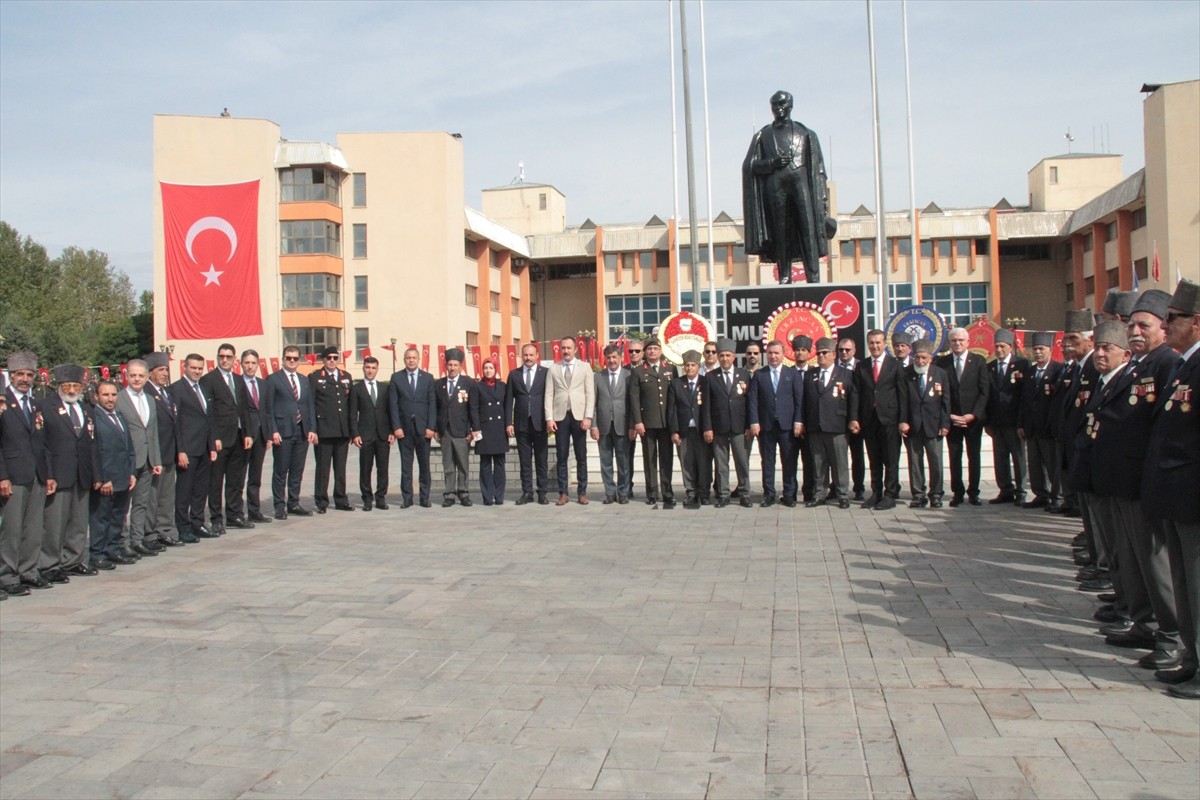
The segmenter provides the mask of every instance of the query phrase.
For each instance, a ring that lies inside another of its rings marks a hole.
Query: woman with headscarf
[[[503,504],[505,487],[505,459],[509,444],[504,416],[507,384],[498,378],[498,368],[495,360],[490,358],[482,362],[482,377],[472,388],[471,401],[480,430],[474,446],[480,462],[480,485],[483,497],[483,504],[487,506]]]

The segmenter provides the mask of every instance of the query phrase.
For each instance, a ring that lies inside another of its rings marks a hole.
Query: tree
[[[153,323],[154,319],[154,295],[152,291],[145,290],[140,294],[138,311],[132,319],[134,325],[137,331],[139,353],[144,354],[152,352],[156,349],[154,339]]]
[[[132,319],[124,318],[101,329],[97,338],[96,355],[93,363],[106,364],[120,364],[150,351],[139,346],[139,335]]]

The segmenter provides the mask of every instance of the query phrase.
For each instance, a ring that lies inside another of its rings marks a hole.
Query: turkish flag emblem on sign
[[[167,308],[167,337],[171,339],[210,339],[263,334],[259,289],[257,226],[259,180],[237,184],[202,186],[161,183],[165,238]]]

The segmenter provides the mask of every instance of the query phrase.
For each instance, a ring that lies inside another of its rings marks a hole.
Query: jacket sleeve
[[[394,376],[389,382],[388,391],[389,400],[388,404],[389,424],[392,431],[402,428],[399,410],[400,391],[398,385]]]
[[[976,420],[981,422],[986,420],[987,411],[991,388],[991,383],[988,366],[985,360],[982,369],[978,370],[978,394],[974,405],[970,412],[976,417]]]
[[[505,386],[505,397],[503,407],[503,418],[505,427],[514,425],[513,413],[514,415],[515,389],[514,382],[519,379],[515,377],[520,374],[520,370],[514,370],[509,373]]]
[[[793,423],[803,424],[805,420],[804,409],[804,372],[796,368],[793,375],[792,388],[794,414]]]
[[[148,434],[149,460],[152,467],[162,466],[162,459],[159,435],[157,415],[162,412],[157,406],[157,402],[148,396],[146,396],[149,409],[150,421],[147,427]]]
[[[553,370],[548,369],[545,380],[546,384],[543,405],[544,416],[547,421],[553,420],[557,422],[554,416],[553,411],[555,384]]]
[[[585,381],[585,417],[590,421],[594,422],[595,416],[596,395],[595,380],[594,378]],[[602,373],[595,373],[598,375]]]
[[[359,393],[357,384],[352,383],[350,388],[348,401],[349,419],[349,433],[351,439],[361,436],[359,428],[359,421],[360,407],[363,401],[360,395],[365,393]]]
[[[757,375],[752,375],[749,381],[748,397],[747,402],[747,413],[748,425],[759,425],[758,407],[759,381]]]

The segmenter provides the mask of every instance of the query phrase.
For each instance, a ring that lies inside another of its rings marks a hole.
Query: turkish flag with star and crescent
[[[257,223],[259,180],[244,183],[208,186],[161,183],[165,240],[165,266],[167,298],[167,337],[171,339],[211,339],[262,334],[258,264]]]

